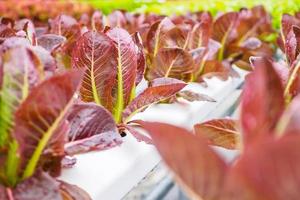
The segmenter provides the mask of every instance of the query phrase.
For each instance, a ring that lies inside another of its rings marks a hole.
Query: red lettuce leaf
[[[147,50],[150,55],[151,58],[156,57],[156,56],[158,52],[161,47],[161,41],[164,35],[165,34],[175,26],[170,19],[166,17],[160,21],[158,21],[152,24],[147,34],[146,42]]]
[[[13,132],[13,136],[17,141],[19,145],[19,151],[22,159],[21,168],[22,177],[23,179],[31,176],[34,172],[44,150],[48,146],[51,139],[56,138],[56,134],[60,133],[57,131],[65,120],[65,116],[71,106],[73,95],[77,90],[81,81],[82,73],[73,71],[74,72],[69,72],[59,75],[54,76],[46,80],[33,89],[31,93],[19,107],[15,114],[15,125]],[[56,91],[54,93],[48,91]]]
[[[61,174],[62,164],[62,160],[64,159],[65,155],[65,151],[64,147],[68,139],[67,138],[67,133],[69,132],[70,126],[67,120],[61,123],[61,124],[53,135],[53,136],[49,142],[46,149],[44,150],[40,160],[39,163],[43,170],[44,171],[48,172],[51,176],[56,177],[60,175]]]
[[[144,49],[141,37],[139,33],[137,31],[132,37],[134,42],[136,46],[137,52],[137,70],[136,79],[135,83],[136,85],[140,83],[140,81],[144,78],[144,74],[146,66],[146,62],[144,53]]]
[[[233,30],[235,29],[237,24],[238,18],[238,13],[234,12],[229,12],[222,15],[217,18],[213,25],[212,39],[213,39],[221,43],[221,47],[218,54],[218,58],[220,61],[223,60],[225,49],[228,44],[234,39],[233,34],[235,34]]]
[[[135,137],[138,142],[142,142],[142,141],[146,143],[147,144],[153,144],[153,142],[151,138],[146,135],[141,133],[137,130],[136,131],[136,127],[129,125],[124,125],[124,128],[128,130],[127,131]],[[137,120],[135,121],[130,121],[134,123],[136,122],[138,123],[139,121]]]
[[[226,184],[226,188],[223,199],[234,200],[250,200],[254,199],[259,200],[267,200],[298,199],[300,194],[298,188],[300,184],[300,161],[299,136],[297,133],[292,135],[287,135],[278,140],[268,138],[261,143],[263,144],[256,145],[244,153],[231,169],[228,175],[228,179]]]
[[[63,181],[59,181],[59,187],[61,195],[63,199],[64,200],[92,200],[90,196],[82,189],[75,185],[70,184]]]
[[[125,109],[122,114],[123,121],[125,122],[129,120],[132,115],[142,110],[143,110],[150,105],[166,99],[174,95],[179,91],[187,85],[183,82],[175,79],[169,78],[159,78],[158,80],[154,79],[154,84],[146,89],[134,99],[130,102],[130,103]],[[162,83],[160,84],[156,83],[158,82]]]
[[[231,75],[232,69],[229,63],[226,61],[221,62],[216,60],[209,60],[207,61],[206,61],[202,69],[200,76],[197,77],[197,80],[201,82],[201,80],[202,82],[204,77],[209,78],[216,76],[222,80],[227,80],[230,75]]]
[[[126,19],[122,11],[118,10],[116,10],[114,11],[107,16],[107,22],[108,26],[113,27],[113,28],[116,27],[124,27],[126,24]]]
[[[83,153],[87,151],[96,150],[101,150],[110,148],[120,144],[122,142],[120,134],[118,132],[117,126],[111,114],[107,110],[102,107],[92,103],[88,103],[84,104],[74,104],[68,116],[68,120],[70,124],[70,130],[68,134],[69,141],[65,147],[65,151],[70,155],[79,153]]]
[[[193,28],[190,33],[188,42],[189,44],[189,49],[195,49],[201,47],[207,47],[208,45],[212,30],[212,21],[211,16],[207,15],[208,16],[210,16],[205,20],[201,21],[201,22],[196,24]]]
[[[11,37],[16,36],[16,33],[14,29],[5,25],[1,24],[0,25],[0,43],[1,43],[6,40],[6,39]]]
[[[91,19],[91,25],[93,30],[102,31],[104,27],[103,22],[103,14],[99,11],[95,11],[92,16]]]
[[[229,119],[215,119],[217,120],[212,120],[199,124],[195,124],[194,128],[196,135],[200,135],[208,140],[208,144],[210,144],[222,147],[228,149],[239,149],[241,144],[241,136],[237,129],[237,121]]]
[[[197,101],[203,101],[212,102],[216,102],[216,100],[212,98],[207,95],[198,93],[188,90],[183,90],[185,91],[179,91],[176,95],[176,97],[180,97],[190,102]]]
[[[16,188],[12,190],[13,192],[13,199],[18,200],[42,200],[40,199],[47,200],[63,200],[62,196],[60,195],[59,186],[55,179],[54,179],[47,174],[46,173],[38,172],[32,177],[18,184]]]
[[[159,48],[175,48],[177,47],[185,49],[187,48],[187,33],[179,28],[180,27],[176,26],[166,32],[165,34],[161,36],[159,43]]]
[[[66,41],[66,38],[62,36],[54,34],[46,34],[39,36],[37,39],[37,43],[38,45],[43,47],[44,48],[48,51],[51,52],[59,46],[64,42]]]
[[[14,188],[6,188],[0,185],[0,192],[1,190],[0,196],[1,200],[59,200],[91,200],[91,198],[85,191],[78,187],[74,185],[69,184],[65,182],[56,180],[47,174],[43,172],[37,172],[31,177],[20,183]]]
[[[156,78],[166,77],[175,78],[176,78],[180,80],[190,81],[191,79],[192,73],[195,67],[194,62],[192,55],[188,52],[180,48],[163,48],[158,51],[157,55],[154,59],[151,67],[149,67],[146,76],[148,80],[152,80]]]
[[[106,32],[107,36],[115,42],[117,50],[117,62],[118,60],[117,67],[117,84],[114,89],[114,104],[113,115],[118,123],[121,119],[121,113],[124,108],[130,101],[132,97],[132,93],[134,92],[136,76],[137,74],[137,70],[138,52],[136,52],[136,46],[132,38],[126,30],[119,28],[113,28]]]
[[[283,44],[278,46],[285,52],[289,62],[291,63],[296,57],[295,56],[295,49],[297,45],[294,43],[296,42],[293,38],[294,35],[292,30],[294,25],[299,26],[300,24],[300,20],[288,14],[283,14],[281,20],[281,33],[280,44]],[[288,39],[289,37],[289,41]],[[292,38],[292,42],[291,40]]]
[[[21,46],[28,47],[30,46],[30,42],[27,39],[19,37],[13,37],[6,39],[1,45],[1,52],[3,53],[7,51],[9,49]]]
[[[112,112],[113,107],[112,103],[113,101],[112,92],[116,82],[117,70],[117,56],[118,52],[112,40],[107,36],[102,33],[100,33],[89,31],[80,37],[77,42],[73,50],[72,57],[72,68],[80,68],[86,70],[85,73],[80,91],[81,95],[81,99],[86,102],[94,102],[98,104],[98,105],[102,105],[107,109]]]
[[[181,128],[161,123],[149,122],[140,122],[139,123],[150,135],[154,143],[162,157],[168,166],[174,173],[175,177],[188,193],[189,194],[196,199],[220,199],[220,192],[223,186],[225,179],[225,173],[227,170],[227,166],[217,155],[214,151],[207,146],[205,139],[199,136],[196,136]]]
[[[276,126],[276,133],[278,136],[282,136],[283,134],[296,133],[300,131],[300,126],[299,122],[300,116],[298,110],[299,112],[300,106],[300,97],[299,95],[295,97],[285,110]]]
[[[292,99],[294,97],[299,93],[300,89],[300,82],[299,78],[300,68],[300,54],[299,54],[290,67],[288,78],[285,88],[284,92],[284,96],[287,103],[289,103]]]
[[[262,58],[258,58],[251,61],[254,68],[254,72],[247,77],[242,95],[241,112],[241,122],[244,142],[247,144],[252,142],[268,134],[272,134],[277,122],[281,115],[283,111],[284,107],[283,90],[280,78],[278,76],[271,62],[266,59]]]
[[[72,38],[80,36],[80,27],[77,21],[73,17],[66,15],[59,15],[54,19],[49,21],[50,29],[50,33],[51,33],[63,36],[67,38],[69,40],[74,39]]]

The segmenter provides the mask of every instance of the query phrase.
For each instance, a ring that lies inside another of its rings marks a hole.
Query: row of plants
[[[273,19],[272,21],[273,27],[279,29],[282,14],[286,13],[293,14],[299,11],[300,0],[292,0],[288,1],[280,0],[267,0],[263,1],[259,0],[245,0],[237,4],[235,0],[212,0],[205,3],[196,1],[188,0],[124,0],[107,1],[95,0],[84,1],[82,0],[34,0],[28,1],[8,0],[4,0],[0,2],[0,14],[2,15],[18,17],[29,17],[33,16],[37,19],[46,20],[50,17],[54,17],[62,12],[76,16],[80,16],[80,13],[91,12],[96,9],[101,10],[106,16],[117,9],[122,9],[137,13],[155,13],[165,15],[171,15],[175,14],[179,15],[188,12],[193,12],[201,10],[206,10],[211,12],[215,17],[220,12],[224,12],[237,11],[243,7],[247,8],[262,4],[266,9],[267,11],[271,13]]]
[[[251,59],[251,65],[255,70],[247,76],[241,98],[241,110],[239,119],[216,119],[195,125],[192,132],[168,124],[153,122],[133,121],[148,131],[162,157],[174,174],[178,182],[192,199],[206,199],[215,200],[219,199],[268,200],[299,199],[299,171],[300,167],[299,152],[299,94],[299,57],[299,18],[285,14],[282,18],[281,36],[279,40],[279,44],[286,58],[286,62],[277,62],[271,59],[256,57]],[[228,164],[210,145],[232,150],[239,150],[239,156]]]
[[[250,9],[225,13],[215,18],[208,12],[198,12],[170,17],[154,14],[134,14],[123,11],[115,11],[106,16],[99,11],[84,13],[77,19],[68,15],[59,15],[46,21],[29,15],[23,19],[2,17],[0,21],[0,152],[0,199],[31,199],[90,199],[88,194],[76,186],[57,179],[63,167],[71,167],[77,162],[73,155],[107,149],[123,144],[122,135],[131,134],[141,141],[157,145],[160,151],[160,142],[168,142],[169,138],[159,138],[173,133],[163,127],[153,131],[153,127],[158,128],[162,125],[138,121],[131,121],[132,116],[156,103],[173,103],[179,101],[215,101],[210,97],[187,90],[181,91],[189,82],[197,82],[205,86],[205,79],[214,76],[224,79],[238,76],[232,65],[248,70],[255,69],[246,85],[242,103],[246,105],[242,116],[251,133],[265,132],[264,127],[275,127],[285,106],[292,102],[298,91],[299,52],[298,31],[299,20],[298,16],[283,15],[282,34],[278,39],[278,44],[286,56],[287,63],[277,63],[272,58],[277,46],[273,36],[275,32],[272,28],[270,16],[261,5]],[[219,138],[224,134],[234,142],[229,148],[237,148],[240,136],[235,129],[216,132],[222,124],[236,124],[231,120],[201,123],[196,130],[209,137],[208,142],[203,139],[202,145],[197,145],[205,152],[210,152],[206,144],[212,144],[228,148],[229,142]],[[139,133],[135,128],[136,123],[147,129],[152,137]],[[253,108],[259,106],[262,117],[253,122],[258,115]],[[213,199],[202,193],[196,193],[204,198]],[[280,126],[281,133],[285,133],[285,127]],[[179,145],[177,151],[186,152]],[[284,87],[283,97],[274,98],[280,95]],[[174,134],[174,141],[180,137]],[[156,133],[166,130],[162,135]],[[266,126],[264,119],[269,119]],[[173,168],[172,163],[166,162]],[[264,97],[271,91],[267,98]]]

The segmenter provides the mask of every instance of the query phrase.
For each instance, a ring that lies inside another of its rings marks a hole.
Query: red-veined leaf
[[[194,128],[196,135],[200,135],[207,139],[209,144],[210,144],[218,146],[229,149],[239,149],[241,144],[241,139],[240,134],[237,129],[237,121],[229,119],[215,119],[217,120],[212,120],[199,124],[195,124]]]
[[[192,73],[195,67],[194,62],[192,55],[188,52],[180,48],[163,48],[162,50],[161,48],[154,59],[152,66],[148,68],[148,70],[146,76],[148,80],[152,80],[156,78],[165,77],[176,78],[182,80],[188,81],[191,80]]]
[[[55,138],[55,134],[59,133],[58,129],[65,119],[65,116],[71,106],[74,93],[76,92],[81,81],[82,73],[73,71],[54,76],[46,80],[33,89],[30,94],[20,106],[15,114],[15,123],[16,125],[13,130],[13,136],[17,141],[19,145],[19,150],[22,160],[21,172],[23,179],[29,177],[34,173],[41,155],[46,147],[48,146],[52,138]]]
[[[120,134],[118,132],[117,126],[111,114],[104,108],[98,105],[91,103],[87,103],[83,104],[77,104],[73,105],[68,118],[70,125],[70,130],[68,134],[69,141],[65,147],[65,151],[70,155],[81,153],[93,150],[101,150],[110,148],[120,144],[122,142]]]
[[[211,34],[212,29],[211,24],[211,20],[207,20],[209,21],[204,21],[196,24],[193,28],[191,32],[190,32],[188,44],[189,44],[189,49],[195,49],[200,47],[204,47],[208,46],[208,44]]]
[[[187,85],[183,82],[175,79],[169,78],[159,78],[159,80],[154,80],[155,83],[160,82],[161,84],[152,85],[146,89],[134,99],[133,99],[123,112],[122,116],[124,122],[129,121],[131,116],[142,110],[143,110],[150,105],[166,99],[174,95],[184,87]]]
[[[223,80],[227,80],[227,79],[230,75],[230,69],[226,68],[227,64],[224,60],[224,62],[222,62],[215,60],[208,60],[210,61],[206,61],[203,67],[201,72],[198,76],[197,79],[200,80],[198,79],[202,80],[203,77],[210,78],[214,76],[216,76],[221,79]]]
[[[187,33],[182,30],[178,27],[176,26],[169,30],[164,34],[162,35],[160,40],[159,43],[159,48],[175,48],[177,47],[185,49],[187,46]]]
[[[172,29],[175,26],[170,19],[166,17],[160,21],[155,22],[157,23],[152,24],[147,34],[146,43],[147,41],[147,47],[148,53],[152,55],[155,58],[160,48],[160,44],[161,39],[165,33]]]
[[[145,56],[143,50],[144,52],[144,49],[141,37],[139,33],[137,31],[132,37],[137,49],[137,71],[135,84],[137,85],[144,77],[144,74],[146,65]]]
[[[237,24],[238,17],[238,13],[234,12],[229,12],[222,15],[217,18],[213,25],[212,38],[213,39],[221,43],[221,47],[218,54],[218,58],[220,61],[223,60],[224,52],[225,49],[227,44],[232,40],[232,34],[234,33],[233,31],[235,27]]]
[[[272,34],[273,32],[271,21],[271,18],[268,12],[267,13],[263,6],[257,6],[250,9],[246,9],[246,8],[240,10],[239,15],[238,23],[236,29],[237,36],[236,37],[236,42],[238,46],[243,43],[247,40],[252,37],[256,37],[263,40],[263,36]]]
[[[115,42],[117,50],[117,85],[114,89],[114,105],[113,114],[116,121],[119,122],[121,119],[121,113],[124,108],[130,101],[134,93],[135,83],[137,72],[138,51],[136,53],[136,47],[134,42],[132,38],[126,30],[119,28],[114,28],[107,31],[106,34]]]
[[[94,102],[98,104],[98,105],[102,105],[110,111],[112,112],[112,108],[113,96],[112,98],[113,87],[115,86],[117,73],[117,56],[118,52],[112,40],[107,36],[102,33],[95,32],[89,31],[79,38],[73,51],[72,56],[72,68],[81,68],[86,70],[85,73],[80,91],[81,93],[81,99],[86,102]]]

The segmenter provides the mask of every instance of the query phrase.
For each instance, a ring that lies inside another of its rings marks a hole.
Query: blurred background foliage
[[[218,12],[227,11],[231,11],[238,10],[243,7],[252,7],[256,5],[264,5],[268,11],[272,13],[274,26],[278,28],[280,23],[282,13],[288,13],[292,14],[295,12],[300,11],[300,0],[90,0],[86,1],[80,0],[83,2],[90,4],[95,8],[102,10],[106,14],[110,13],[113,9],[125,9],[129,11],[136,12],[152,12],[160,14],[168,15],[184,13],[189,11],[210,10],[215,16]]]
[[[219,12],[232,11],[236,11],[244,7],[249,8],[258,5],[264,5],[267,10],[272,14],[274,27],[279,29],[281,17],[283,13],[292,13],[300,11],[300,0],[0,0],[0,15],[14,18],[33,17],[45,22],[48,18],[54,17],[62,13],[71,15],[77,18],[83,13],[87,13],[92,12],[93,9],[100,9],[104,14],[108,14],[116,9],[122,9],[134,12],[146,13],[152,12],[165,15],[182,14],[195,11],[210,11],[213,15],[217,15]]]

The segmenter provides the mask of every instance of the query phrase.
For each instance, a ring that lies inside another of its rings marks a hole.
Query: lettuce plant
[[[247,79],[249,84],[244,87],[244,95],[248,97],[248,101],[244,100],[241,104],[245,111],[240,114],[249,116],[251,112],[253,116],[257,115],[256,109],[264,110],[265,116],[261,116],[261,120],[252,123],[261,124],[260,129],[263,129],[264,126],[269,126],[278,130],[283,128],[280,126],[274,126],[277,124],[284,124],[284,122],[278,123],[279,119],[282,115],[284,109],[288,109],[293,103],[294,96],[298,94],[299,90],[295,86],[291,92],[293,93],[286,93],[288,85],[287,83],[294,80],[289,80],[293,77],[287,74],[284,77],[279,69],[285,67],[285,65],[273,62],[267,59],[259,58],[252,59],[252,67],[261,73],[255,77],[255,80],[251,74]],[[240,136],[240,132],[244,130],[239,130],[238,122],[236,120],[228,119],[216,119],[195,125],[195,129],[196,133],[203,134],[209,140],[211,144],[230,149],[238,149],[242,148],[241,143],[242,138]],[[274,118],[273,123],[268,125],[263,118]],[[257,102],[255,109],[251,106],[253,102]],[[260,90],[253,90],[252,87],[260,88]],[[252,130],[253,134],[259,130]],[[297,75],[295,80],[298,80],[298,75]],[[253,96],[253,99],[249,98]],[[247,127],[246,125],[242,127]]]
[[[286,102],[289,103],[293,97],[298,94],[299,86],[299,76],[298,78],[300,64],[299,63],[299,48],[300,42],[299,38],[300,30],[300,19],[298,15],[293,16],[286,14],[282,15],[281,28],[281,33],[278,39],[278,45],[284,54],[285,56],[285,62],[277,64],[277,70],[281,76],[283,84],[285,85],[284,93]]]
[[[107,27],[103,30],[99,31],[103,27],[101,13],[95,12],[90,21],[82,19],[78,23],[76,19],[66,15],[60,15],[53,19],[49,20],[49,27],[43,27],[35,28],[33,23],[27,19],[16,21],[8,19],[2,19],[3,35],[3,42],[1,46],[1,51],[5,52],[10,49],[22,46],[28,48],[34,55],[36,64],[39,68],[40,76],[42,78],[51,76],[58,71],[67,71],[69,67],[78,68],[84,71],[83,83],[80,88],[80,93],[75,103],[72,107],[68,119],[69,123],[68,134],[68,142],[65,146],[65,151],[68,155],[72,155],[93,150],[107,149],[120,144],[122,141],[118,132],[123,132],[127,128],[126,123],[132,115],[143,110],[150,105],[175,96],[187,83],[171,78],[163,78],[155,80],[150,83],[151,87],[146,88],[140,95],[135,98],[136,86],[144,77],[145,61],[141,39],[138,33],[131,35],[125,30],[120,28],[111,29]],[[191,95],[186,94],[187,98],[191,98]],[[89,31],[89,28],[94,29]]]
[[[84,102],[94,102],[96,105],[104,107],[97,107],[97,109],[107,109],[113,116],[114,121],[119,125],[119,130],[123,131],[127,122],[131,116],[138,112],[143,110],[152,104],[166,99],[173,96],[184,87],[187,83],[171,78],[159,78],[152,81],[150,87],[148,87],[135,98],[136,89],[136,85],[142,80],[144,72],[145,62],[142,44],[138,33],[131,36],[127,31],[121,28],[106,28],[105,32],[89,31],[83,34],[77,41],[72,54],[72,67],[86,70],[84,74],[83,81],[80,91],[80,99]],[[77,112],[77,115],[72,117],[72,119],[81,118],[81,114],[86,111]],[[86,107],[86,104],[77,105],[77,109]],[[76,125],[71,121],[71,126]],[[88,119],[94,120],[92,117]],[[94,123],[100,123],[96,121]]]
[[[82,73],[73,71],[55,75],[46,79],[42,76],[43,68],[38,58],[32,50],[26,47],[16,47],[8,50],[2,55],[0,69],[1,73],[0,106],[0,169],[0,181],[1,199],[64,199],[75,199],[84,198],[89,199],[88,195],[80,189],[76,187],[55,179],[51,176],[56,176],[60,173],[61,165],[61,161],[65,155],[64,146],[67,141],[67,130],[68,124],[66,120],[66,116],[71,106],[74,99],[73,97],[80,85]],[[75,196],[71,195],[76,191],[79,193]]]
[[[287,108],[285,108],[284,93],[280,78],[273,67],[266,59],[255,60],[259,66],[247,77],[241,100],[241,116],[238,123],[228,120],[211,121],[195,126],[195,134],[181,128],[162,123],[137,121],[151,136],[153,141],[164,160],[174,174],[176,179],[183,187],[189,196],[194,199],[207,199],[211,200],[224,199],[255,199],[268,200],[297,199],[299,195],[299,169],[300,164],[299,155],[299,121],[298,114],[300,96],[295,97]],[[216,143],[220,146],[234,147],[239,144],[241,152],[237,158],[228,163],[215,151],[208,144]],[[242,138],[238,144],[235,138]],[[240,134],[235,130],[241,130]]]
[[[224,78],[235,74],[231,68],[231,64],[235,63],[238,67],[250,70],[249,56],[258,56],[271,57],[273,53],[270,43],[266,41],[266,37],[273,33],[270,17],[263,7],[258,6],[251,9],[243,9],[238,12],[230,12],[222,14],[214,20],[209,13],[203,12],[192,15],[174,17],[173,19],[165,18],[153,24],[148,31],[146,41],[148,64],[146,76],[149,80],[159,77],[171,77],[186,81],[200,81],[202,76],[218,75]]]

